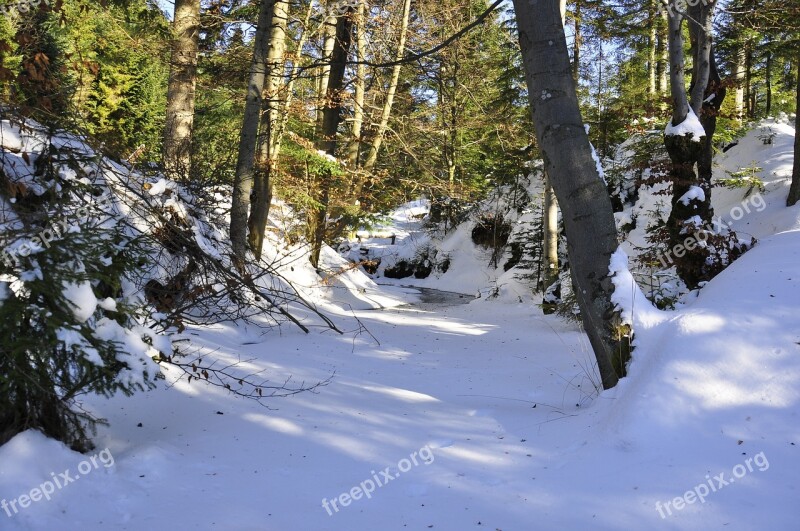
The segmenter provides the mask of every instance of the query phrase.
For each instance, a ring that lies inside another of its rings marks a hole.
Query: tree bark
[[[262,105],[262,93],[265,84],[267,65],[267,50],[269,42],[269,33],[276,0],[261,0],[259,15],[254,42],[254,50],[251,65],[238,153],[232,198],[231,217],[231,241],[235,257],[243,264],[245,260],[248,241],[248,215],[250,207],[250,196],[252,191],[255,171],[255,161],[258,136],[259,116]]]
[[[326,16],[323,23],[323,42],[322,59],[325,63],[322,65],[318,82],[317,95],[316,136],[318,140],[322,136],[324,110],[328,102],[326,100],[331,72],[331,67],[332,55],[336,42],[337,18],[333,11],[335,3],[330,1],[325,4],[331,10]]]
[[[658,89],[659,95],[666,95],[668,88],[668,83],[667,72],[669,63],[668,31],[667,11],[661,10],[661,21],[659,25],[658,38],[659,55],[658,70]]]
[[[744,60],[745,64],[744,85],[744,92],[746,111],[746,116],[750,119],[754,118],[755,108],[755,96],[752,85],[752,44],[750,39],[746,39],[744,46]]]
[[[266,63],[266,73],[265,88],[263,92],[262,111],[260,122],[260,131],[255,166],[251,213],[248,222],[248,242],[256,257],[261,257],[272,194],[272,186],[271,177],[277,169],[278,159],[277,142],[278,136],[276,132],[281,119],[280,94],[283,84],[283,77],[286,40],[286,32],[288,21],[288,0],[276,0],[273,9]]]
[[[766,93],[765,113],[765,117],[769,117],[771,112],[772,100],[772,54],[770,51],[766,51],[765,85]]]
[[[284,90],[284,96],[281,103],[280,119],[276,129],[273,133],[274,141],[274,152],[280,153],[282,141],[288,121],[294,95],[294,83],[299,76],[301,65],[302,51],[310,33],[309,26],[314,9],[314,4],[313,2],[308,5],[303,21],[302,29],[296,45],[297,50],[296,55],[292,60],[292,66],[288,81]]]
[[[795,126],[794,155],[792,181],[787,199],[787,206],[792,206],[800,201],[800,52],[797,57],[798,70],[796,84],[796,109]]]
[[[612,388],[624,374],[629,356],[629,347],[621,339],[611,298],[614,289],[609,274],[609,259],[617,248],[617,238],[611,203],[604,184],[598,174],[580,112],[563,26],[560,17],[558,0],[540,0],[534,9],[527,0],[514,0],[519,32],[519,38],[536,135],[544,157],[546,169],[561,207],[567,238],[574,287],[585,329],[596,356],[603,387]]]
[[[543,226],[544,240],[543,259],[544,263],[543,288],[546,290],[552,283],[558,279],[559,270],[558,243],[558,205],[555,193],[549,177],[545,174],[544,208],[543,213]]]
[[[726,96],[726,91],[718,72],[714,50],[712,45],[709,56],[709,74],[706,88],[704,93],[700,120],[706,134],[703,150],[697,164],[698,174],[698,179],[705,195],[703,210],[708,212],[708,221],[713,220],[714,212],[711,205],[713,168],[713,140],[717,124],[717,119],[722,104]]]
[[[348,10],[337,18],[334,44],[331,55],[330,68],[324,107],[322,111],[321,134],[317,143],[317,147],[328,155],[335,156],[337,145],[337,132],[341,119],[341,112],[343,104],[343,84],[346,65],[352,39],[352,8]],[[328,207],[333,176],[329,174],[324,176],[318,190],[318,206],[311,211],[310,228],[312,232],[312,242],[310,260],[314,267],[318,267],[322,247],[326,231]]]
[[[656,4],[657,0],[651,0],[651,4],[648,10],[648,97],[651,102],[655,100],[657,95],[657,75],[658,31],[658,21],[660,16]]]
[[[168,88],[165,127],[163,137],[162,155],[164,168],[169,176],[188,178],[191,168],[191,143],[195,102],[200,21],[200,0],[174,0],[173,37]]]
[[[366,55],[365,6],[366,0],[358,0],[355,23],[356,31],[356,57],[357,63],[354,84],[354,103],[353,118],[351,130],[351,139],[348,149],[348,166],[353,170],[358,169],[363,123],[365,95],[366,67],[364,63]]]
[[[669,41],[671,60],[671,71],[670,76],[673,105],[672,125],[679,125],[686,119],[690,111],[698,117],[704,131],[698,142],[690,132],[682,136],[665,134],[664,143],[672,163],[670,173],[672,184],[671,212],[667,222],[669,248],[675,252],[674,264],[678,275],[690,289],[697,288],[700,282],[708,280],[718,272],[716,265],[707,264],[709,253],[705,246],[696,245],[678,254],[688,236],[712,224],[713,212],[711,205],[712,140],[716,124],[716,115],[725,93],[721,86],[712,53],[711,31],[714,2],[689,7],[689,32],[693,57],[692,82],[690,89],[691,98],[687,103],[683,66],[683,41],[681,28],[684,17],[673,7],[681,0],[671,0],[671,6],[674,11],[669,20]],[[685,199],[685,195],[694,187],[698,187],[703,190],[703,195]],[[673,260],[671,251],[667,259]]]
[[[383,141],[387,128],[399,80],[401,65],[397,64],[393,66],[392,75],[383,107],[379,124],[374,136],[364,163],[364,169],[367,173],[372,170],[377,160],[377,156]],[[404,55],[410,12],[411,0],[404,0],[398,46],[395,56],[395,61],[401,61]]]
[[[693,20],[689,25],[689,33],[693,51],[692,72],[692,85],[690,89],[690,104],[695,114],[700,118],[711,73],[711,56],[712,42],[711,38],[712,26],[712,19],[711,15],[715,0],[709,2],[697,3],[697,5],[689,7],[689,14]]]
[[[735,56],[734,74],[735,84],[735,99],[734,101],[735,113],[737,121],[741,123],[744,117],[745,87],[745,54],[743,45],[738,47]]]

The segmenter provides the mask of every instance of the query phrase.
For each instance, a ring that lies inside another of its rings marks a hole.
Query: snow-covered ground
[[[98,454],[93,460],[28,431],[0,448],[0,503],[13,501],[18,512],[0,506],[0,530],[76,529],[387,530],[678,529],[796,530],[800,524],[800,281],[800,207],[785,208],[794,130],[776,123],[777,136],[769,147],[750,135],[717,160],[725,168],[759,162],[766,185],[763,208],[753,208],[733,224],[759,238],[759,243],[676,312],[656,311],[620,272],[619,289],[633,315],[638,344],[628,378],[612,391],[598,393],[589,368],[593,357],[583,334],[554,316],[543,316],[535,304],[481,299],[463,305],[395,304],[408,294],[394,287],[389,293],[356,272],[347,277],[320,303],[348,333],[342,336],[313,329],[309,336],[288,327],[265,334],[258,328],[228,325],[186,331],[196,344],[221,362],[243,360],[245,371],[267,370],[272,381],[281,382],[288,376],[314,383],[336,372],[331,383],[317,392],[268,402],[269,410],[198,382],[177,381],[173,370],[155,391],[110,400],[88,397],[85,405],[111,423],[97,434]],[[724,216],[743,201],[743,190],[715,190],[715,210]],[[404,238],[414,237],[414,216],[407,217]],[[456,280],[446,288],[471,294],[473,285],[459,289]],[[340,259],[330,250],[326,264]],[[356,316],[369,332],[356,326]]]

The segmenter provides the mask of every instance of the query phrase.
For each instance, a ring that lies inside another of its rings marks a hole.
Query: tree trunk
[[[693,53],[692,70],[692,85],[690,89],[690,104],[695,114],[700,118],[711,73],[711,55],[712,43],[711,39],[712,29],[712,12],[714,4],[713,0],[707,4],[698,2],[695,6],[688,7],[689,14],[694,21],[688,26]]]
[[[667,72],[669,63],[668,32],[667,12],[661,9],[661,20],[659,25],[658,38],[659,57],[658,68],[658,89],[659,95],[666,95],[668,90],[668,85]]]
[[[582,43],[581,22],[581,5],[580,0],[576,0],[575,4],[574,19],[574,38],[573,47],[572,70],[572,75],[577,87],[580,81],[580,54]]]
[[[271,176],[277,171],[278,160],[277,141],[278,137],[275,133],[281,120],[280,95],[283,84],[284,61],[286,42],[286,32],[288,21],[288,0],[275,0],[273,11],[266,63],[267,70],[263,97],[259,139],[255,166],[251,213],[248,222],[249,233],[248,241],[256,257],[261,257],[272,194]]]
[[[648,11],[648,28],[649,32],[648,39],[648,99],[652,102],[657,98],[657,51],[658,45],[657,41],[658,35],[658,21],[660,16],[656,5],[654,3],[658,0],[651,0],[651,4]]]
[[[745,87],[745,72],[746,68],[745,63],[745,53],[744,46],[740,46],[737,50],[735,56],[734,74],[735,84],[735,99],[734,101],[736,120],[741,123],[744,117]]]
[[[698,161],[698,179],[705,195],[705,205],[702,210],[708,210],[708,221],[713,220],[714,213],[711,204],[713,169],[713,140],[716,129],[718,115],[722,104],[726,96],[726,91],[718,72],[714,50],[712,45],[709,56],[709,75],[706,89],[703,95],[703,102],[700,120],[706,134],[703,151]]]
[[[346,65],[352,39],[352,9],[348,8],[346,12],[339,16],[336,23],[335,40],[331,55],[330,72],[322,115],[321,134],[317,143],[317,147],[328,155],[335,156],[337,144],[337,132],[341,119],[341,111],[343,104],[343,84]],[[311,215],[312,243],[310,261],[314,267],[318,267],[321,250],[325,236],[330,195],[332,175],[327,174],[319,185],[318,206],[312,210]]]
[[[719,85],[719,80],[712,54],[711,32],[713,3],[706,5],[689,6],[688,14],[692,22],[689,26],[693,57],[691,97],[687,103],[683,67],[683,40],[681,30],[683,17],[676,12],[670,19],[671,90],[673,97],[673,112],[672,125],[678,125],[689,119],[694,120],[690,113],[698,117],[704,131],[698,142],[690,132],[684,135],[665,134],[664,142],[672,163],[670,174],[672,185],[671,212],[667,222],[670,253],[665,257],[672,262],[675,251],[674,262],[678,275],[690,289],[696,288],[700,282],[708,280],[716,273],[707,261],[709,254],[707,248],[700,245],[684,248],[684,243],[689,235],[702,231],[712,222],[711,189],[712,136],[716,126],[716,114],[725,94]],[[689,197],[685,194],[695,187],[702,189],[703,194]],[[681,0],[672,0],[672,6]],[[699,168],[696,174],[695,165]]]
[[[366,70],[365,59],[366,55],[365,8],[366,0],[358,0],[355,23],[356,29],[356,74],[354,82],[354,103],[353,118],[351,130],[351,139],[348,149],[348,165],[353,171],[358,168],[364,113]]]
[[[604,184],[598,174],[580,112],[563,26],[560,19],[558,0],[540,0],[535,9],[525,0],[514,0],[521,49],[530,99],[531,112],[538,141],[543,153],[546,168],[561,207],[567,238],[573,281],[585,329],[596,356],[603,387],[612,388],[624,374],[629,356],[629,346],[621,340],[611,297],[614,288],[609,275],[609,259],[617,248],[617,238],[611,203]]]
[[[744,93],[746,109],[746,116],[750,119],[754,118],[755,108],[755,102],[754,93],[752,85],[752,47],[751,42],[749,39],[745,41],[744,50],[745,72],[745,78]]]
[[[163,138],[162,154],[164,167],[168,175],[175,177],[188,177],[191,169],[191,142],[194,114],[200,20],[200,0],[174,0],[173,38],[168,88],[165,127]]]
[[[272,135],[274,138],[274,152],[280,153],[283,136],[285,132],[289,117],[294,95],[294,84],[299,75],[301,66],[302,51],[310,33],[309,26],[314,9],[314,2],[308,4],[308,7],[303,22],[302,29],[296,45],[297,50],[296,55],[292,60],[292,66],[287,85],[284,90],[284,95],[281,105],[280,119]]]
[[[322,136],[324,110],[328,102],[326,100],[331,72],[332,53],[336,42],[337,18],[333,11],[335,4],[334,2],[329,2],[325,5],[331,10],[324,20],[323,25],[323,41],[322,60],[325,62],[321,68],[317,91],[316,136],[318,140]]]
[[[554,282],[558,279],[559,272],[558,247],[558,205],[555,193],[549,177],[545,174],[544,206],[543,213],[543,232],[544,236],[543,257],[544,266],[543,287],[545,290]]]
[[[787,199],[787,206],[794,206],[800,199],[800,52],[797,57],[798,70],[796,84],[796,109],[795,126],[794,155],[792,181]]]
[[[367,173],[372,170],[377,160],[377,156],[383,141],[388,125],[400,75],[401,65],[397,64],[393,66],[392,75],[383,107],[379,124],[369,149],[364,165],[364,169]],[[401,61],[405,53],[405,46],[410,13],[411,0],[404,0],[398,46],[395,56],[395,61]]]
[[[765,117],[769,117],[771,112],[772,100],[772,53],[767,50],[766,57],[765,79],[766,99]]]
[[[267,65],[267,51],[269,40],[269,32],[276,0],[261,0],[259,15],[254,43],[254,50],[251,65],[238,153],[232,198],[231,217],[231,241],[234,254],[241,263],[245,262],[248,239],[248,215],[250,207],[250,197],[253,185],[260,110],[262,106],[262,93],[265,84]]]

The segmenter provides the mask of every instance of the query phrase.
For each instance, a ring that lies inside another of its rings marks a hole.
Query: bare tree
[[[584,326],[595,354],[604,389],[613,387],[624,374],[630,348],[616,321],[612,296],[614,287],[609,276],[609,261],[617,246],[617,237],[611,202],[596,166],[580,112],[558,0],[540,0],[535,7],[525,0],[514,0],[517,22],[532,115],[538,141],[543,153],[546,169],[561,207],[567,239],[573,282]]]
[[[174,176],[188,176],[191,166],[191,141],[194,115],[200,21],[200,0],[175,0],[173,22],[173,38],[170,65],[165,126],[163,137],[162,155],[164,167],[168,173]]]

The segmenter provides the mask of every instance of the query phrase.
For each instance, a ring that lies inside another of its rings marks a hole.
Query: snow
[[[634,331],[645,330],[664,319],[663,313],[654,308],[636,283],[628,268],[628,257],[622,249],[618,248],[612,255],[609,265],[609,273],[615,288],[612,297],[612,301],[615,305],[615,309],[619,311],[623,323],[633,325]]]
[[[167,179],[161,178],[149,188],[148,192],[151,196],[155,196],[163,194],[168,188],[168,184]]]
[[[590,141],[591,155],[595,163],[597,172],[600,178],[604,184],[608,184],[607,183],[604,170],[600,159],[596,151],[594,146]],[[590,126],[589,124],[584,124],[585,131],[587,135],[589,134]]]
[[[684,136],[690,134],[693,141],[700,142],[702,138],[706,136],[705,130],[691,107],[689,106],[686,118],[678,125],[673,125],[670,121],[665,130],[665,136]]]
[[[705,193],[702,188],[698,186],[692,185],[687,192],[680,197],[678,201],[688,206],[689,203],[694,200],[701,202],[705,201]]]
[[[373,279],[383,286],[413,286],[455,292],[472,297],[513,302],[533,299],[528,282],[521,280],[516,269],[505,270],[504,266],[509,256],[498,256],[496,266],[492,261],[492,249],[474,245],[472,238],[472,231],[479,215],[503,215],[512,228],[512,238],[529,230],[534,218],[532,208],[525,208],[521,212],[509,206],[509,199],[514,194],[503,188],[496,196],[489,198],[474,209],[467,222],[433,236],[425,229],[431,204],[428,199],[422,198],[403,204],[390,213],[386,222],[360,235],[359,239],[346,242],[340,252],[350,260],[356,262],[366,257],[382,261]],[[412,276],[400,279],[386,278],[385,270],[403,260],[413,261],[428,253],[429,259],[431,248],[436,250],[435,263],[447,261],[449,265],[446,271],[436,269],[426,278],[419,279]],[[520,180],[528,195],[535,198],[544,191],[538,167],[529,177]],[[395,235],[394,244],[387,236]]]
[[[335,377],[316,392],[268,402],[270,410],[169,370],[155,390],[126,397],[82,396],[82,407],[110,422],[96,434],[97,451],[82,456],[32,430],[19,434],[0,449],[0,526],[3,530],[200,529],[242,530],[491,529],[797,529],[800,458],[800,322],[800,207],[785,208],[793,129],[776,123],[774,144],[765,147],[751,132],[733,149],[717,158],[717,173],[759,160],[767,191],[743,198],[744,190],[713,189],[714,209],[738,229],[758,237],[759,243],[674,312],[654,309],[635,282],[628,259],[647,225],[642,222],[609,261],[615,303],[633,329],[636,347],[627,377],[613,390],[599,391],[587,338],[575,325],[541,313],[532,297],[522,297],[523,284],[488,263],[486,251],[472,244],[468,223],[435,240],[421,236],[422,216],[429,210],[424,200],[396,211],[384,228],[398,235],[395,245],[376,237],[360,243],[392,257],[408,255],[433,242],[452,259],[449,272],[424,279],[402,279],[399,283],[473,294],[500,285],[500,296],[457,305],[426,302],[417,289],[380,285],[329,247],[323,248],[319,275],[306,261],[304,248],[288,244],[275,234],[292,222],[290,209],[276,202],[264,258],[347,331],[343,336],[316,328],[308,335],[289,327],[270,333],[241,321],[188,330],[183,334],[206,360],[280,383],[288,378],[309,383]],[[140,381],[148,367],[134,353],[156,349],[169,352],[165,338],[143,329],[127,330],[105,316],[97,322],[97,336],[125,344],[128,382]],[[98,307],[110,310],[109,300],[98,301],[88,285],[69,286],[78,319],[89,319]],[[23,507],[19,501],[67,471],[80,478]],[[649,192],[619,220],[634,219],[656,205],[658,198]],[[393,478],[355,500],[382,472]],[[196,226],[207,245],[214,245],[210,230]],[[737,220],[731,211],[746,204],[750,210]],[[324,508],[337,499],[338,511]],[[16,501],[16,511],[1,502]],[[514,223],[525,223],[525,212]]]
[[[90,284],[84,280],[80,282],[65,282],[64,287],[63,294],[70,306],[70,308],[76,320],[80,323],[86,322],[92,316],[96,310],[98,303]]]
[[[63,342],[66,349],[71,350],[75,347],[80,348],[86,360],[99,367],[106,366],[96,349],[91,346],[77,330],[65,328],[61,327],[56,332],[56,336],[58,340]]]

